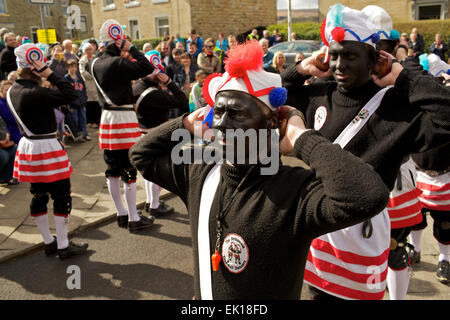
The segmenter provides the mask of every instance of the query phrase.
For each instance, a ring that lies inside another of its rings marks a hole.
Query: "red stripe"
[[[450,192],[449,194],[433,195],[427,195],[422,193],[420,197],[431,201],[441,201],[450,200]]]
[[[129,149],[136,143],[134,142],[118,144],[110,144],[100,143],[99,141],[99,145],[100,149],[105,150],[103,149],[110,150],[114,150]]]
[[[317,238],[312,241],[311,247],[317,250],[330,254],[334,256],[340,260],[347,263],[357,264],[366,266],[381,265],[386,261],[389,255],[389,247],[382,253],[378,256],[373,257],[367,256],[363,256],[347,251],[340,250],[334,247],[329,243],[318,238]]]
[[[412,217],[408,219],[404,219],[396,221],[391,221],[391,229],[397,229],[409,227],[413,226],[422,222],[423,218],[422,214],[417,214],[419,215],[412,216]]]
[[[410,206],[404,208],[398,209],[388,209],[389,217],[392,218],[399,218],[414,214],[415,213],[420,214],[420,212],[422,208],[419,201],[418,203],[415,203]]]
[[[398,206],[402,204],[412,200],[418,197],[421,193],[421,191],[417,188],[398,196],[391,198],[390,198],[387,208],[394,207]]]
[[[100,125],[100,129],[110,130],[115,129],[135,128],[139,128],[139,126],[137,122],[135,123],[128,123],[110,124],[102,124]]]
[[[437,186],[433,185],[418,181],[417,184],[417,186],[419,189],[431,191],[443,191],[450,190],[450,184],[446,184],[442,186]]]
[[[330,292],[332,292],[348,298],[359,300],[379,300],[383,299],[385,290],[384,285],[382,291],[375,293],[370,293],[358,290],[347,288],[343,286],[329,282],[323,279],[322,279],[312,272],[306,269],[305,268],[304,279],[312,284],[316,285],[317,287],[322,288]]]
[[[444,204],[432,204],[421,201],[422,206],[425,208],[441,211],[450,211],[450,204],[442,205]]]
[[[16,160],[13,167],[17,168],[20,172],[38,172],[51,171],[70,167],[70,163],[68,159],[64,161],[41,165],[27,165],[19,164]]]
[[[137,132],[118,133],[110,134],[104,134],[100,133],[99,136],[100,139],[119,139],[134,138],[142,136],[140,131],[135,131]]]
[[[66,217],[70,214],[60,214],[55,212],[52,214],[58,216],[62,217]]]
[[[35,154],[25,154],[17,152],[16,155],[16,160],[34,161],[45,160],[61,157],[66,155],[66,151],[62,149],[63,150],[54,151],[45,153]]]
[[[342,267],[321,259],[315,257],[309,252],[307,260],[312,263],[317,269],[325,272],[330,273],[349,279],[353,281],[365,284],[368,283],[368,278],[375,277],[376,279],[380,279],[380,282],[385,281],[387,274],[387,267],[384,272],[377,274],[369,273],[371,274],[363,273],[356,273],[348,270]]]
[[[67,171],[47,176],[31,176],[19,174],[16,170],[14,170],[13,177],[18,178],[20,182],[39,183],[48,183],[65,179],[70,178],[71,172],[72,174],[73,169],[70,167],[71,168]]]

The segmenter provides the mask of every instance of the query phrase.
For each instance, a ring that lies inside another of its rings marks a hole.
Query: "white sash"
[[[347,126],[336,139],[333,143],[339,144],[343,149],[362,128],[379,107],[384,96],[388,89],[390,89],[390,86],[382,89],[375,94],[364,107],[360,110],[358,114]]]
[[[136,103],[136,110],[138,109],[139,105],[146,96],[147,95],[151,92],[155,90],[157,90],[158,89],[154,87],[150,87],[148,88],[144,91],[141,94],[138,99]]]
[[[200,202],[200,205],[198,221],[198,250],[199,268],[200,290],[202,300],[213,300],[212,291],[211,268],[211,256],[209,230],[209,217],[212,204],[216,191],[220,181],[220,169],[221,165],[217,163],[210,171],[207,176],[203,185]]]
[[[101,93],[107,103],[113,106],[117,104],[114,104],[105,93],[98,83],[94,74],[94,65],[98,58],[96,58],[92,61],[91,68],[91,73],[95,83],[97,87]]]

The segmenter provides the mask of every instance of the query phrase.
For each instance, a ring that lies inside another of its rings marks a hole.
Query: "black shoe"
[[[72,242],[69,242],[69,246],[67,248],[63,249],[58,249],[58,254],[60,259],[62,260],[78,255],[85,253],[88,247],[88,243],[76,244]]]
[[[421,260],[421,255],[420,251],[416,251],[413,249],[412,248],[409,252],[409,256],[411,264],[416,264],[420,262]]]
[[[144,207],[144,211],[148,213],[150,213],[150,209],[151,211],[150,207],[150,203],[145,203]]]
[[[128,228],[128,215],[123,215],[125,216],[117,216],[117,223],[120,228]]]
[[[442,283],[446,284],[450,282],[450,266],[448,261],[443,260],[438,263],[438,269],[436,275],[439,281]]]
[[[174,211],[174,208],[170,206],[165,204],[164,201],[160,201],[158,208],[154,209],[150,209],[150,214],[155,216],[162,215],[170,213]]]
[[[46,243],[44,247],[45,253],[48,256],[50,256],[57,253],[58,249],[57,248],[57,242],[56,237],[53,237],[54,239],[55,240],[51,243],[47,244]]]
[[[147,217],[141,214],[139,215],[141,219],[138,221],[130,221],[128,224],[128,228],[130,232],[134,232],[139,230],[148,228],[152,226],[154,222],[155,218],[152,216]]]

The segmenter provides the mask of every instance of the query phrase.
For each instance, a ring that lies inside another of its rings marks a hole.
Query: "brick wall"
[[[170,0],[166,2],[156,4],[149,0],[138,0],[140,6],[132,7],[126,7],[123,0],[114,0],[115,10],[104,10],[104,0],[95,0],[92,9],[94,21],[94,35],[98,37],[101,26],[105,20],[112,18],[117,20],[129,30],[129,19],[135,19],[139,20],[140,38],[157,38],[155,18],[161,16],[169,17],[170,32],[171,36],[179,33],[181,37],[187,37],[190,30],[195,29],[202,38],[217,37],[218,32],[222,31],[226,35],[232,33],[241,33],[257,26],[266,26],[277,22],[276,0],[226,0]]]
[[[0,27],[6,27],[18,35],[26,36],[32,39],[32,27],[42,28],[42,25],[40,11],[40,7],[29,5],[26,0],[6,0],[7,14],[5,15],[0,15]],[[48,6],[48,14],[45,19],[47,29],[54,28],[57,34],[58,40],[61,41],[67,37],[76,39],[77,38],[82,39],[87,38],[92,36],[92,17],[90,4],[88,0],[72,0],[71,3],[80,7],[81,15],[86,16],[87,24],[87,30],[85,33],[78,30],[71,34],[66,34],[65,30],[67,18],[63,16],[63,11],[61,5],[61,0],[57,0],[55,6]]]
[[[190,0],[192,21],[192,26],[203,38],[212,37],[216,39],[218,32],[224,32],[225,36],[231,33],[236,34],[244,32],[258,26],[266,26],[277,23],[277,19],[276,0],[232,0],[228,1],[218,0]]]
[[[321,22],[325,18],[329,8],[332,4],[340,3],[351,8],[360,10],[366,6],[375,4],[383,8],[387,11],[394,21],[411,21],[411,5],[410,0],[379,0],[375,1],[371,0],[319,0],[319,18]]]

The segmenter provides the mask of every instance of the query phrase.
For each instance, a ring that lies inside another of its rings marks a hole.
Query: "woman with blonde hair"
[[[277,51],[279,52],[276,52],[272,61],[272,65],[269,67],[267,71],[269,72],[281,74],[285,69],[285,65],[286,59],[284,55],[281,51]]]

